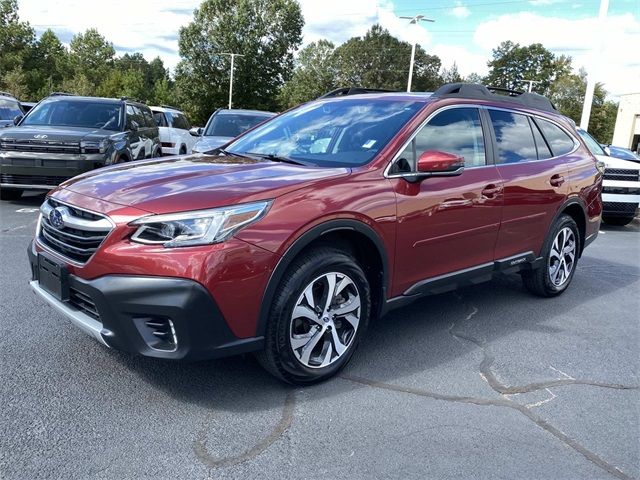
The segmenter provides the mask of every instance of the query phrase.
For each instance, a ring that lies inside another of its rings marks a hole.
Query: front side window
[[[167,122],[165,116],[163,112],[156,111],[152,113],[156,124],[159,127],[167,127]]]
[[[24,119],[21,125],[43,125],[76,127],[97,128],[111,130],[121,130],[120,104],[116,103],[85,101],[85,100],[64,99],[64,100],[45,101],[34,107]]]
[[[479,112],[477,108],[455,108],[445,110],[435,116],[418,132],[414,138],[399,156],[390,173],[406,173],[415,172],[417,167],[417,160],[425,151],[439,151],[462,156],[465,162],[465,167],[471,167],[482,166],[486,164],[485,148]]]
[[[5,98],[0,98],[0,120],[13,120],[16,116],[23,115],[19,105],[17,101]]]
[[[489,113],[494,129],[498,149],[497,156],[497,163],[516,163],[537,160],[538,156],[536,146],[531,128],[527,116],[506,111],[489,109]]]
[[[574,140],[559,127],[548,121],[540,119],[536,119],[536,123],[538,124],[552,151],[555,157],[566,154],[572,151],[575,146]]]
[[[420,109],[424,103],[416,101],[377,99],[352,97],[328,100],[303,105],[261,125],[229,145],[226,150],[232,153],[266,155],[284,157],[317,166],[359,166],[370,162]]]

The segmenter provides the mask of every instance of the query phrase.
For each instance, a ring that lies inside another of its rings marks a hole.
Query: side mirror
[[[421,176],[453,176],[460,175],[464,169],[464,157],[446,152],[438,151],[425,151],[419,156],[417,164],[417,173]]]
[[[609,147],[610,146],[604,146],[603,149],[607,156],[611,156],[611,151]]]
[[[24,115],[18,115],[14,117],[13,122],[14,125],[18,125],[20,121],[24,118]]]
[[[202,128],[200,127],[194,127],[189,130],[189,132],[192,136],[197,137],[201,136],[202,134]]]

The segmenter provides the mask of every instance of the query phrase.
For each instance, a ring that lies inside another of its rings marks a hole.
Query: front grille
[[[31,140],[3,139],[0,143],[0,148],[9,151],[32,152],[57,153],[74,154],[80,154],[80,142],[74,142],[53,141],[41,140]]]
[[[53,176],[31,175],[22,175],[6,174],[4,173],[0,175],[0,183],[15,185],[42,185],[55,187],[72,177]]]
[[[603,211],[606,213],[625,213],[631,215],[635,213],[638,208],[638,203],[633,203],[611,202],[603,202]]]
[[[611,180],[634,181],[639,181],[640,172],[639,170],[623,169],[605,169],[604,178],[606,180]]]
[[[38,238],[39,242],[63,256],[78,263],[86,263],[97,250],[112,229],[112,224],[106,217],[72,206],[60,203],[49,198],[41,208],[42,213]],[[53,225],[50,215],[55,208],[61,213],[63,225],[59,226]]]
[[[70,288],[69,302],[75,307],[91,317],[98,320],[100,319],[98,311],[96,306],[90,296],[74,288]]]
[[[617,194],[636,195],[640,195],[640,187],[636,188],[624,187],[620,187],[604,186],[602,193],[607,194]]]

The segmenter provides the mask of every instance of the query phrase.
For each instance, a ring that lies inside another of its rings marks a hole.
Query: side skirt
[[[392,310],[405,306],[420,298],[429,295],[439,294],[492,280],[496,275],[512,273],[539,268],[543,262],[542,257],[536,257],[532,251],[469,268],[426,279],[415,284],[405,291],[402,295],[389,299],[384,306],[381,316]]]

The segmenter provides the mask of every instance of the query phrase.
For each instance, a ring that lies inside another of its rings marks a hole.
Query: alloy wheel
[[[557,234],[552,245],[548,264],[549,276],[554,286],[561,287],[569,279],[575,264],[576,248],[576,242],[574,233],[569,227],[563,227]]]
[[[360,320],[361,310],[360,294],[356,285],[350,277],[343,273],[331,272],[319,276],[307,285],[295,303],[290,324],[290,344],[295,356],[300,363],[309,368],[322,368],[332,364],[342,357],[354,340]]]

